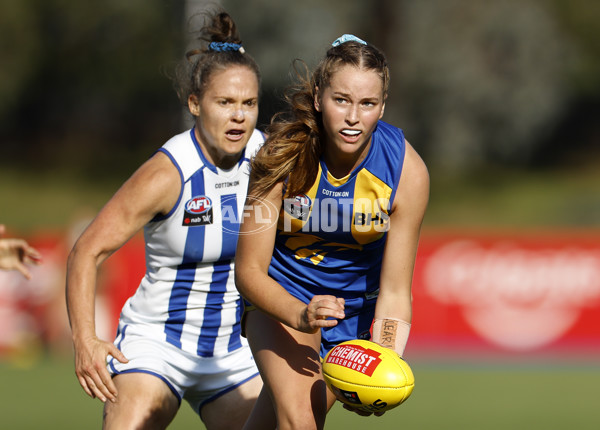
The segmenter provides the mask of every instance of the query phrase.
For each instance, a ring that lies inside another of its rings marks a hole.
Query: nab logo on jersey
[[[184,216],[182,225],[185,226],[207,225],[213,223],[213,219],[212,202],[207,196],[196,196],[186,202]]]

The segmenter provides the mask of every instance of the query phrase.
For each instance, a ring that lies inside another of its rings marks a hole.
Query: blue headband
[[[224,42],[211,42],[209,45],[209,49],[212,51],[218,52],[231,51],[238,51],[243,54],[245,51],[241,44],[232,43]]]
[[[351,34],[344,34],[335,40],[332,44],[333,48],[347,42],[353,41],[362,44],[367,45],[367,42],[366,42],[359,38]]]

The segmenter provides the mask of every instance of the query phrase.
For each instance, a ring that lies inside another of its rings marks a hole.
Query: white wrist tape
[[[372,327],[372,336],[371,340],[383,346],[394,350],[398,355],[402,357],[408,340],[411,324],[403,320],[392,318],[386,318],[384,319],[374,319]]]

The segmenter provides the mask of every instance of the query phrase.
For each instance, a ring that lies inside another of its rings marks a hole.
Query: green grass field
[[[342,429],[346,430],[370,428],[379,430],[404,429],[486,430],[507,429],[581,430],[598,428],[600,421],[600,409],[598,401],[598,388],[600,384],[600,366],[586,365],[551,365],[547,363],[502,366],[490,364],[449,363],[444,365],[412,363],[416,381],[414,393],[404,404],[380,417],[361,417],[344,410],[338,403],[328,416],[326,429]],[[4,429],[59,429],[63,430],[100,428],[102,407],[100,401],[89,399],[80,388],[69,361],[44,360],[28,368],[0,362],[0,427]],[[205,428],[185,402],[170,429],[176,430]]]

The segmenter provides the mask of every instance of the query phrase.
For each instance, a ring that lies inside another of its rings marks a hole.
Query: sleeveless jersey
[[[306,194],[285,198],[279,217],[274,252],[268,273],[293,295],[307,304],[314,295],[329,294],[346,299],[345,313],[347,318],[361,312],[365,307],[374,306],[379,288],[380,270],[391,208],[400,178],[405,152],[404,136],[401,130],[379,120],[373,135],[368,155],[346,178],[336,179],[328,172],[325,164],[321,160],[316,181]]]
[[[250,159],[265,140],[259,130],[254,131],[240,160],[232,169],[225,171],[214,166],[204,156],[192,129],[173,137],[158,150],[169,157],[180,173],[182,186],[177,203],[167,215],[155,218],[144,227],[146,262],[146,272],[135,294],[125,303],[121,315],[121,323],[142,325],[158,337],[187,352],[204,357],[221,356],[242,347],[239,324],[243,308],[239,294],[234,284],[234,259],[240,220],[247,192]]]

